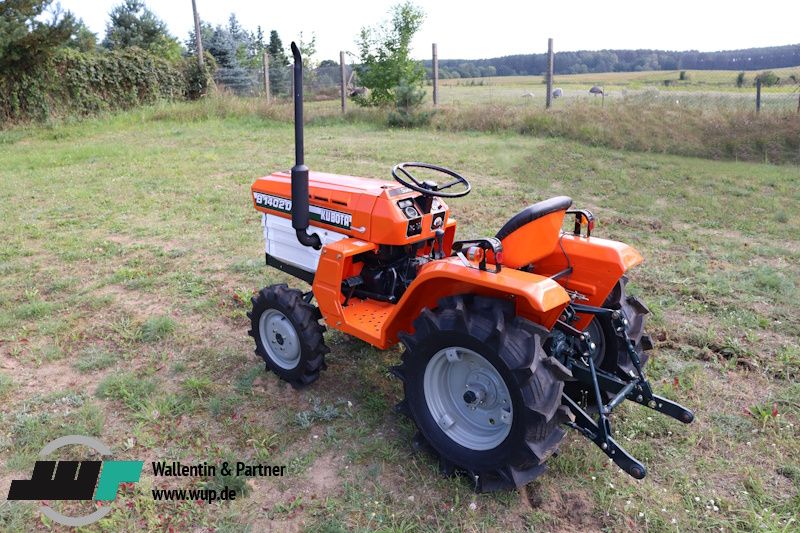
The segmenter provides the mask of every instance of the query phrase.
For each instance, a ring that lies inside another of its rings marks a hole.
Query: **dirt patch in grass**
[[[537,490],[537,485],[526,487],[525,501],[523,505],[527,504],[532,509],[550,517],[546,525],[558,531],[571,532],[598,532],[603,530],[602,524],[597,523],[596,518],[594,501],[587,491],[581,489],[566,491],[557,487],[549,487]]]
[[[55,391],[61,391],[71,389],[75,389],[93,393],[96,386],[102,379],[104,374],[99,373],[83,374],[75,370],[68,361],[64,362],[59,361],[36,368],[26,366],[19,368],[14,382],[20,386],[20,392],[23,397]]]
[[[100,288],[95,292],[100,296],[110,296],[114,298],[115,304],[121,307],[129,314],[136,317],[143,318],[159,315],[167,315],[174,312],[174,305],[169,299],[150,292],[143,292],[129,289],[113,284]]]
[[[309,474],[310,484],[306,490],[307,494],[316,498],[324,498],[335,493],[334,489],[339,485],[340,481],[339,468],[339,459],[332,453],[328,453],[317,458],[309,469]]]

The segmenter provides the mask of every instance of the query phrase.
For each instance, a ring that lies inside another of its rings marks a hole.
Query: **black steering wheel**
[[[471,190],[471,184],[466,178],[451,170],[440,166],[419,162],[405,162],[397,164],[393,167],[391,172],[394,179],[402,185],[408,188],[421,193],[426,196],[451,198],[462,197],[468,194]],[[425,180],[421,182],[408,171],[407,168],[422,168],[432,170],[436,172],[444,174],[454,179],[442,185],[440,185],[434,181]],[[463,185],[463,190],[449,191],[443,192],[444,190],[460,184]],[[404,175],[406,179],[399,176],[398,171]]]

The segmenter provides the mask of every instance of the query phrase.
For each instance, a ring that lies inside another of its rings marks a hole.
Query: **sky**
[[[713,51],[800,43],[800,3],[796,0],[745,2],[739,0],[597,1],[576,0],[560,1],[414,0],[426,12],[426,18],[413,43],[413,54],[416,59],[430,58],[432,42],[437,42],[440,59],[472,59],[545,52],[549,37],[553,37],[555,51],[650,48],[654,49]],[[318,54],[315,60],[338,59],[339,51],[356,52],[355,40],[361,27],[386,20],[389,8],[398,0],[308,1],[196,0],[201,18],[215,25],[226,23],[230,13],[235,13],[242,25],[253,32],[259,24],[266,32],[276,29],[286,46],[303,31],[305,38],[316,33]],[[171,32],[183,42],[193,24],[191,0],[145,0],[150,9],[166,22]],[[122,0],[59,0],[62,8],[72,11],[102,38],[109,11]]]

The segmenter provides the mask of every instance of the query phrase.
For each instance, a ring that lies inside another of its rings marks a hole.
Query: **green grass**
[[[114,365],[119,358],[113,354],[106,351],[91,347],[83,352],[83,354],[75,361],[73,365],[76,370],[83,372],[91,372],[105,369]]]
[[[0,374],[0,398],[2,398],[6,395],[13,389],[14,381],[12,377],[4,372]]]
[[[138,409],[148,401],[151,396],[156,390],[157,385],[153,380],[136,376],[130,373],[123,374],[111,374],[101,381],[97,387],[96,393],[99,398],[109,399],[121,401],[127,407],[131,409]]]
[[[494,234],[500,224],[529,202],[564,193],[597,215],[596,235],[626,241],[642,252],[646,262],[631,272],[631,287],[653,310],[649,329],[658,343],[648,370],[656,389],[697,411],[697,422],[687,427],[632,405],[621,408],[614,425],[623,445],[648,463],[649,477],[637,483],[609,466],[604,455],[572,432],[546,474],[523,494],[474,495],[464,479],[440,479],[435,460],[410,448],[414,429],[391,409],[403,392],[386,370],[399,359],[399,349],[381,352],[329,329],[329,368],[311,389],[297,392],[267,372],[253,355],[245,304],[254,290],[289,278],[263,266],[262,230],[248,191],[254,177],[292,165],[292,133],[285,107],[254,115],[251,102],[208,102],[157,107],[84,122],[5,131],[0,162],[0,390],[0,479],[27,475],[42,443],[71,432],[95,435],[114,448],[115,457],[146,460],[171,459],[214,462],[230,458],[290,466],[291,475],[279,480],[234,480],[251,491],[228,505],[154,504],[147,488],[163,482],[146,475],[135,488],[122,492],[106,527],[113,529],[240,529],[248,523],[313,530],[682,530],[791,530],[797,527],[800,438],[799,334],[800,238],[790,229],[800,227],[799,167],[724,161],[625,151],[530,133],[386,129],[367,111],[342,119],[316,116],[306,129],[307,163],[314,169],[388,179],[390,165],[403,160],[430,160],[461,171],[473,180],[473,194],[450,203],[462,238]],[[8,502],[0,506],[0,530],[44,529],[35,508]],[[197,484],[226,481],[198,478]]]
[[[166,316],[149,317],[142,325],[140,329],[140,338],[145,342],[154,342],[162,339],[173,333],[175,331],[176,327],[175,321],[171,318]]]

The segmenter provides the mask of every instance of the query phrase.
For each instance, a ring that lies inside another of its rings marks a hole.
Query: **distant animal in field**
[[[535,95],[531,92],[527,92],[523,94],[522,97],[527,98],[533,98],[534,96]]]
[[[552,94],[553,98],[558,98],[563,96],[563,92],[562,88],[557,88],[553,90]]]

